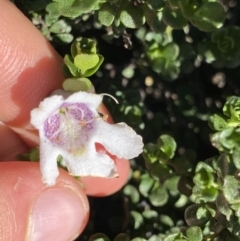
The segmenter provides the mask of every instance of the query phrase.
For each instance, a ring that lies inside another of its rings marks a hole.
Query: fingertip
[[[33,241],[44,240],[57,240],[61,241],[69,240],[82,232],[88,220],[89,212],[89,208],[87,198],[79,183],[75,179],[68,175],[64,170],[60,170],[60,174],[54,187],[47,187],[42,183],[39,167],[39,163],[21,162],[2,162],[0,165],[0,189],[1,197],[0,208],[1,212],[0,216],[0,220],[6,220],[0,223],[0,237],[4,237],[3,241],[14,240],[29,240]]]
[[[21,153],[27,152],[29,148],[28,147],[20,137],[13,131],[8,127],[7,126],[0,122],[0,159],[1,161],[16,160],[17,155]]]
[[[60,88],[63,80],[63,77],[61,72],[62,60],[42,34],[10,1],[0,0],[0,23],[1,21],[0,30],[1,39],[0,52],[1,63],[0,66],[0,87],[1,91],[0,100],[0,120],[13,128],[17,131],[25,129],[27,133],[20,133],[20,135],[25,136],[32,131],[29,125],[30,111],[34,108],[38,106],[41,101],[55,89]]]

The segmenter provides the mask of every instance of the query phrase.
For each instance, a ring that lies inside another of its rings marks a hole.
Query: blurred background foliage
[[[89,197],[91,208],[91,217],[85,232],[76,240],[102,241],[106,240],[123,241],[133,240],[166,241],[235,241],[240,240],[240,100],[239,80],[240,76],[240,3],[236,0],[60,0],[13,0],[14,4],[23,12],[51,43],[64,59],[65,66],[64,73],[69,78],[64,87],[71,92],[72,85],[90,90],[94,87],[97,93],[108,93],[117,98],[120,104],[116,105],[110,97],[104,100],[116,122],[125,121],[143,136],[145,145],[143,155],[131,161],[132,170],[127,184],[121,191],[109,197],[103,198]],[[70,53],[71,43],[78,37],[89,38],[88,47],[83,50],[80,56],[72,48]],[[78,78],[79,82],[73,84],[71,77]],[[87,77],[95,73],[89,83]]]

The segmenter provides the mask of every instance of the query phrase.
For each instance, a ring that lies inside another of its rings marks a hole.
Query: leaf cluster
[[[139,241],[143,240],[156,241],[221,241],[226,240],[239,241],[240,213],[239,198],[240,140],[239,136],[240,128],[239,70],[240,62],[240,51],[239,4],[235,1],[215,0],[84,0],[46,0],[42,1],[30,0],[15,0],[14,2],[52,44],[64,58],[63,72],[67,79],[63,84],[64,89],[71,92],[79,90],[93,91],[93,85],[98,93],[108,93],[118,98],[119,106],[109,98],[103,100],[116,122],[126,122],[142,135],[145,143],[143,155],[135,160],[131,160],[132,171],[128,183],[121,192],[103,200],[90,199],[92,213],[88,227],[78,240],[112,240],[117,241],[126,240]],[[38,150],[34,149],[27,154],[20,156],[21,160],[38,161]],[[109,214],[102,210],[111,210]],[[212,130],[208,129],[207,121]]]

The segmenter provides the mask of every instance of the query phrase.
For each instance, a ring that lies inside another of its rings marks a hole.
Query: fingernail
[[[85,224],[87,216],[87,212],[86,208],[80,198],[75,192],[70,189],[56,188],[49,188],[42,193],[37,199],[32,212],[30,224],[31,228],[30,241],[50,241],[54,240],[63,241],[69,240],[77,234],[82,228]]]

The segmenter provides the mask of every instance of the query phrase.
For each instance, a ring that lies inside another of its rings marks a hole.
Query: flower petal
[[[64,101],[63,97],[55,95],[50,97],[43,99],[45,100],[41,102],[38,108],[33,109],[31,112],[31,124],[36,128],[40,130],[43,126],[44,121],[57,109],[61,106]]]
[[[142,151],[143,146],[142,137],[136,134],[136,132],[131,128],[124,123],[113,124],[109,124],[104,121],[100,118],[96,123],[96,130],[94,138],[96,142],[97,142],[103,145],[107,151],[109,151],[112,155],[116,155],[119,158],[131,159],[139,155]]]
[[[66,150],[61,150],[60,154],[62,155],[63,160],[71,174],[75,176],[89,176],[108,177],[112,177],[116,176],[116,167],[113,160],[107,155],[104,153],[97,153],[95,148],[95,144],[92,142],[88,143],[86,143],[86,148],[83,149],[85,150],[78,149],[79,153],[73,153],[65,151]]]
[[[96,110],[98,108],[102,101],[102,96],[100,95],[89,93],[81,91],[79,92],[77,92],[69,96],[65,101],[65,102],[74,103],[83,103],[87,104],[90,109],[94,109]]]
[[[61,151],[58,147],[53,145],[45,136],[44,133],[40,132],[40,167],[42,175],[43,181],[46,184],[50,186],[55,185],[56,179],[59,174],[58,168],[57,165],[57,158]]]

